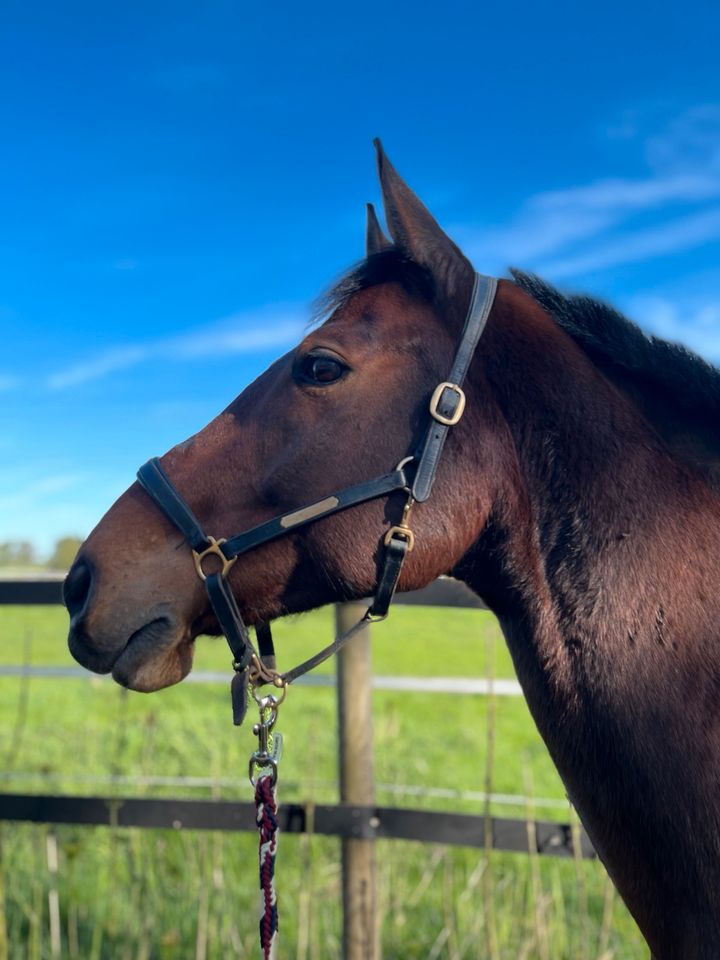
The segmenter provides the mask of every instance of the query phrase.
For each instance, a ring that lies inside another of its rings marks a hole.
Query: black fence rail
[[[532,821],[390,807],[372,807],[314,804],[310,806],[290,803],[279,807],[280,828],[288,834],[313,834],[359,839],[393,839],[565,857],[593,858],[595,853],[583,829],[546,821]],[[115,798],[45,795],[0,794],[0,819],[7,821],[181,830],[257,831],[255,806],[249,802],[155,799],[124,797]]]
[[[0,578],[0,605],[57,605],[62,604],[62,584],[63,580],[60,575],[54,576],[49,575],[41,579],[13,578]]]

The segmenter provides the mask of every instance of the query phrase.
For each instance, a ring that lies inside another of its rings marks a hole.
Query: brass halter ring
[[[203,582],[207,580],[207,575],[203,571],[202,566],[204,559],[209,556],[216,556],[221,562],[222,566],[220,572],[222,579],[225,579],[229,571],[237,559],[237,557],[227,558],[220,548],[222,544],[226,542],[226,538],[216,539],[208,535],[209,546],[200,552],[192,550],[193,559],[198,576]]]
[[[258,694],[258,687],[269,683],[282,694],[277,698],[273,697],[276,706],[280,705],[285,699],[287,692],[287,685],[279,671],[265,666],[257,655],[253,654],[247,669],[249,690],[254,700],[260,705],[267,696]]]

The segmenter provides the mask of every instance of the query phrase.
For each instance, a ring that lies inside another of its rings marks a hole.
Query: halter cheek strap
[[[466,400],[462,386],[496,296],[496,279],[476,274],[471,302],[448,380],[437,385],[429,402],[430,421],[416,452],[408,456],[391,472],[369,481],[345,488],[321,499],[262,523],[227,540],[210,537],[171,482],[158,458],[153,458],[141,467],[137,476],[143,488],[189,543],[199,578],[204,581],[210,603],[232,652],[235,675],[231,686],[234,722],[240,725],[246,712],[248,679],[255,686],[269,682],[282,689],[333,655],[369,621],[385,618],[394,595],[406,556],[414,548],[414,535],[408,523],[413,503],[427,500],[431,492],[448,432],[463,416]],[[374,600],[360,621],[322,650],[290,671],[280,674],[275,667],[275,657],[269,625],[263,623],[256,625],[259,653],[254,648],[227,579],[229,571],[239,556],[258,546],[290,533],[316,520],[400,490],[407,496],[401,522],[385,533],[382,565]]]
[[[412,490],[413,498],[420,503],[427,500],[431,492],[443,448],[449,431],[461,418],[465,408],[466,400],[462,387],[479,341],[485,328],[497,291],[497,279],[476,274],[471,302],[453,364],[448,379],[437,386],[431,398],[429,409],[432,419],[420,454]]]

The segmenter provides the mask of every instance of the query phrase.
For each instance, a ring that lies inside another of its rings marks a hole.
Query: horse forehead
[[[398,282],[391,282],[362,290],[356,293],[332,314],[321,328],[338,335],[356,336],[366,341],[369,335],[389,338],[410,328],[416,332],[425,328],[429,331],[433,314],[431,306],[412,296]]]

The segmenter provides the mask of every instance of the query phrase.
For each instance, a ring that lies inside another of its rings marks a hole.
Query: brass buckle
[[[386,533],[384,539],[384,543],[387,547],[394,536],[407,540],[407,551],[409,554],[413,550],[415,543],[415,537],[414,532],[410,529],[401,525],[397,525],[390,528]]]
[[[192,550],[193,559],[198,576],[203,582],[207,580],[207,575],[203,572],[202,565],[204,559],[209,556],[217,556],[222,563],[221,574],[222,579],[225,579],[229,571],[237,559],[237,557],[227,558],[220,548],[222,544],[226,542],[225,538],[218,539],[208,536],[209,546],[204,550],[200,552]]]
[[[463,415],[466,403],[466,399],[463,389],[458,385],[447,381],[439,384],[436,388],[430,400],[429,409],[432,417],[441,424],[451,426],[457,424]],[[438,412],[437,408],[445,389],[449,389],[455,392],[458,398],[458,403],[454,412],[451,417],[446,417]]]

